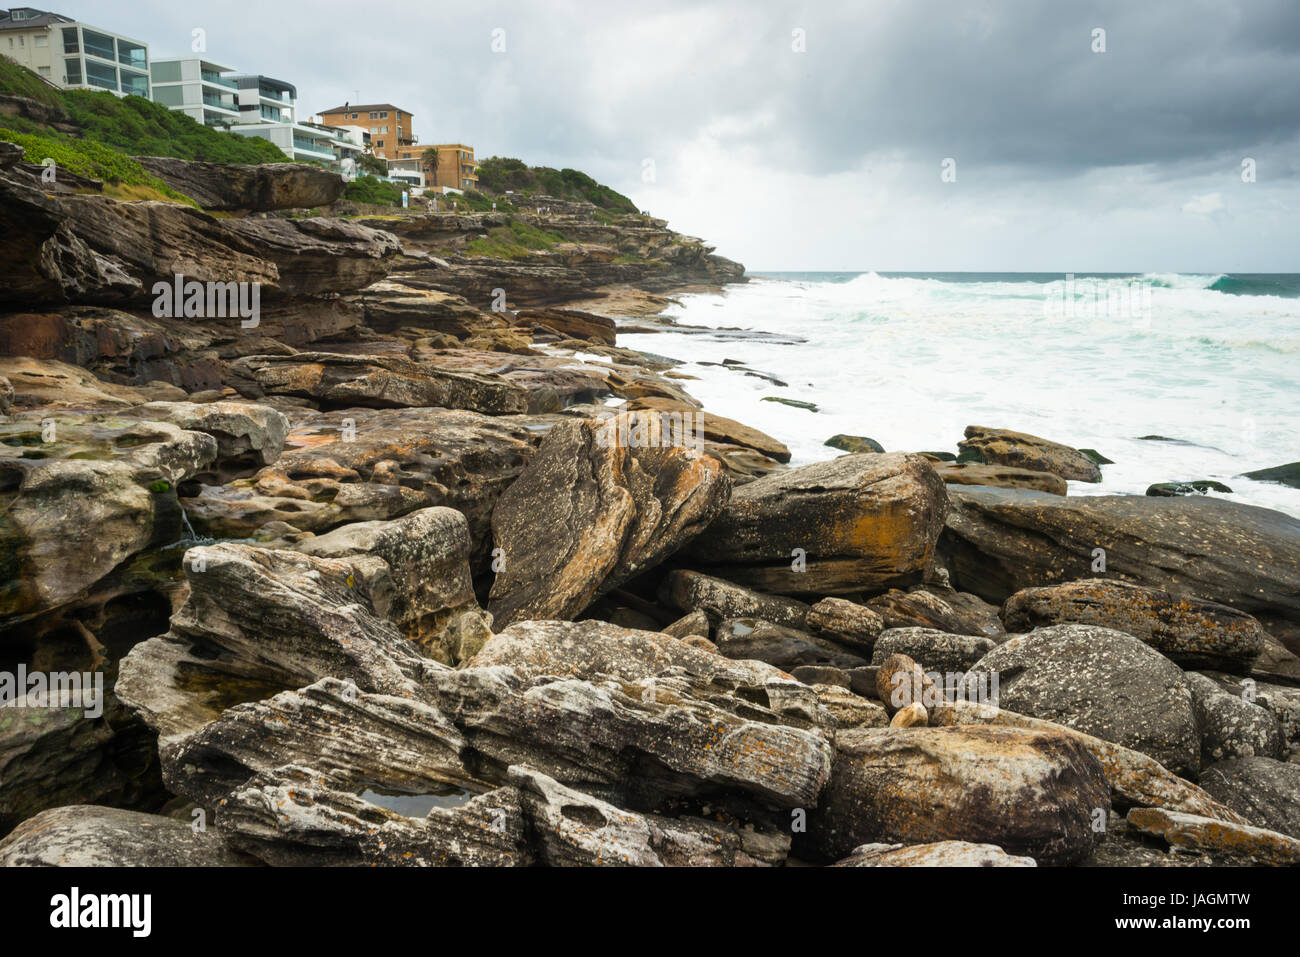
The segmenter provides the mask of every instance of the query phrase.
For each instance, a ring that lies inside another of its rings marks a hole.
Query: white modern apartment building
[[[28,7],[0,10],[0,52],[59,87],[108,90],[119,95],[150,96],[150,64],[147,44],[59,14]]]
[[[234,79],[221,75],[233,73],[233,69],[200,57],[154,59],[150,71],[151,76],[152,98],[157,103],[187,114],[200,123],[216,127],[227,127],[240,121],[239,89]]]

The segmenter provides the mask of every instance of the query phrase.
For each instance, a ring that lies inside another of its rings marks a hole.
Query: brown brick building
[[[415,146],[418,140],[413,133],[413,115],[391,104],[376,104],[356,105],[346,104],[320,113],[322,125],[333,127],[358,126],[369,132],[373,153],[386,159],[399,159],[399,149]]]

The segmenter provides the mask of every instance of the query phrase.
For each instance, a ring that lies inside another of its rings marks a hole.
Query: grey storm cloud
[[[674,216],[687,215],[686,230],[741,245],[738,255],[760,245],[764,231],[730,225],[739,207],[761,205],[765,225],[786,215],[766,190],[826,188],[824,214],[835,213],[832,185],[850,181],[860,207],[871,207],[884,190],[915,219],[960,196],[963,214],[980,215],[990,229],[1021,230],[1002,244],[1017,251],[1036,209],[1045,221],[1144,206],[1153,214],[1140,249],[1164,245],[1174,258],[1188,251],[1179,218],[1206,206],[1195,197],[1230,189],[1245,156],[1258,161],[1261,188],[1253,194],[1225,192],[1216,229],[1238,216],[1270,217],[1268,228],[1294,238],[1295,195],[1279,191],[1300,179],[1300,12],[1295,0],[1099,0],[1067,3],[1023,0],[824,0],[788,3],[765,0],[476,2],[472,4],[392,0],[365,13],[354,0],[231,0],[218,4],[149,0],[102,0],[71,5],[61,11],[146,39],[156,56],[187,54],[192,27],[207,29],[209,56],[244,71],[269,73],[297,84],[302,116],[350,102],[392,102],[412,112],[421,142],[470,142],[481,156],[513,155],[534,164],[576,167]],[[964,192],[937,197],[939,163],[956,158]],[[659,185],[651,189],[640,174],[647,157],[658,165]],[[1093,53],[1093,30],[1105,30],[1106,53]],[[1253,240],[1243,218],[1234,249]],[[806,52],[792,49],[795,30],[804,31]],[[986,209],[968,205],[983,194]]]

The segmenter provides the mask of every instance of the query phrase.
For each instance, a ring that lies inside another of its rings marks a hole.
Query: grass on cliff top
[[[65,115],[66,121],[78,128],[78,138],[107,146],[127,155],[152,155],[222,163],[254,164],[291,161],[281,150],[267,140],[241,136],[210,128],[179,112],[138,96],[118,97],[108,91],[62,90],[50,87],[33,73],[5,56],[0,56],[0,93],[25,97],[36,100]],[[69,139],[65,134],[22,117],[5,117],[5,126],[19,132]]]
[[[134,159],[108,147],[92,141],[22,132],[0,126],[0,140],[12,142],[23,148],[25,161],[39,164],[49,157],[55,161],[56,171],[61,169],[103,181],[105,195],[128,200],[162,200],[198,206],[193,200],[168,186],[161,180],[149,173]]]
[[[468,255],[503,259],[520,260],[529,258],[534,251],[546,250],[566,241],[564,237],[556,233],[543,230],[523,222],[512,219],[507,225],[490,229],[485,236],[478,237],[468,243],[465,250]]]
[[[347,184],[343,193],[343,198],[355,202],[382,205],[401,206],[402,189],[395,184],[381,180],[373,176],[366,175],[356,178]]]
[[[502,194],[509,190],[526,195],[539,193],[571,201],[588,201],[601,208],[623,213],[637,213],[637,207],[629,198],[599,183],[586,174],[574,169],[557,170],[547,167],[529,167],[519,159],[494,156],[482,161],[477,171],[479,187],[488,193]]]

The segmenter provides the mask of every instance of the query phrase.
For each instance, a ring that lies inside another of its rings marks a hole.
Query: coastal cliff
[[[1293,803],[1300,736],[1300,524],[1261,509],[1207,500],[1065,496],[1065,480],[1100,481],[1096,458],[1035,436],[971,426],[961,456],[875,449],[865,437],[839,436],[854,449],[832,461],[794,467],[781,440],[702,408],[679,361],[619,346],[620,331],[655,328],[672,295],[745,281],[743,267],[652,217],[538,194],[485,211],[367,208],[343,197],[341,179],[293,163],[243,167],[142,158],[142,167],[191,202],[129,201],[102,194],[90,178],[47,183],[19,148],[0,143],[0,649],[10,671],[103,675],[104,709],[32,706],[0,730],[0,863],[783,865],[1300,863],[1300,829]],[[1204,541],[1228,542],[1207,566]]]

